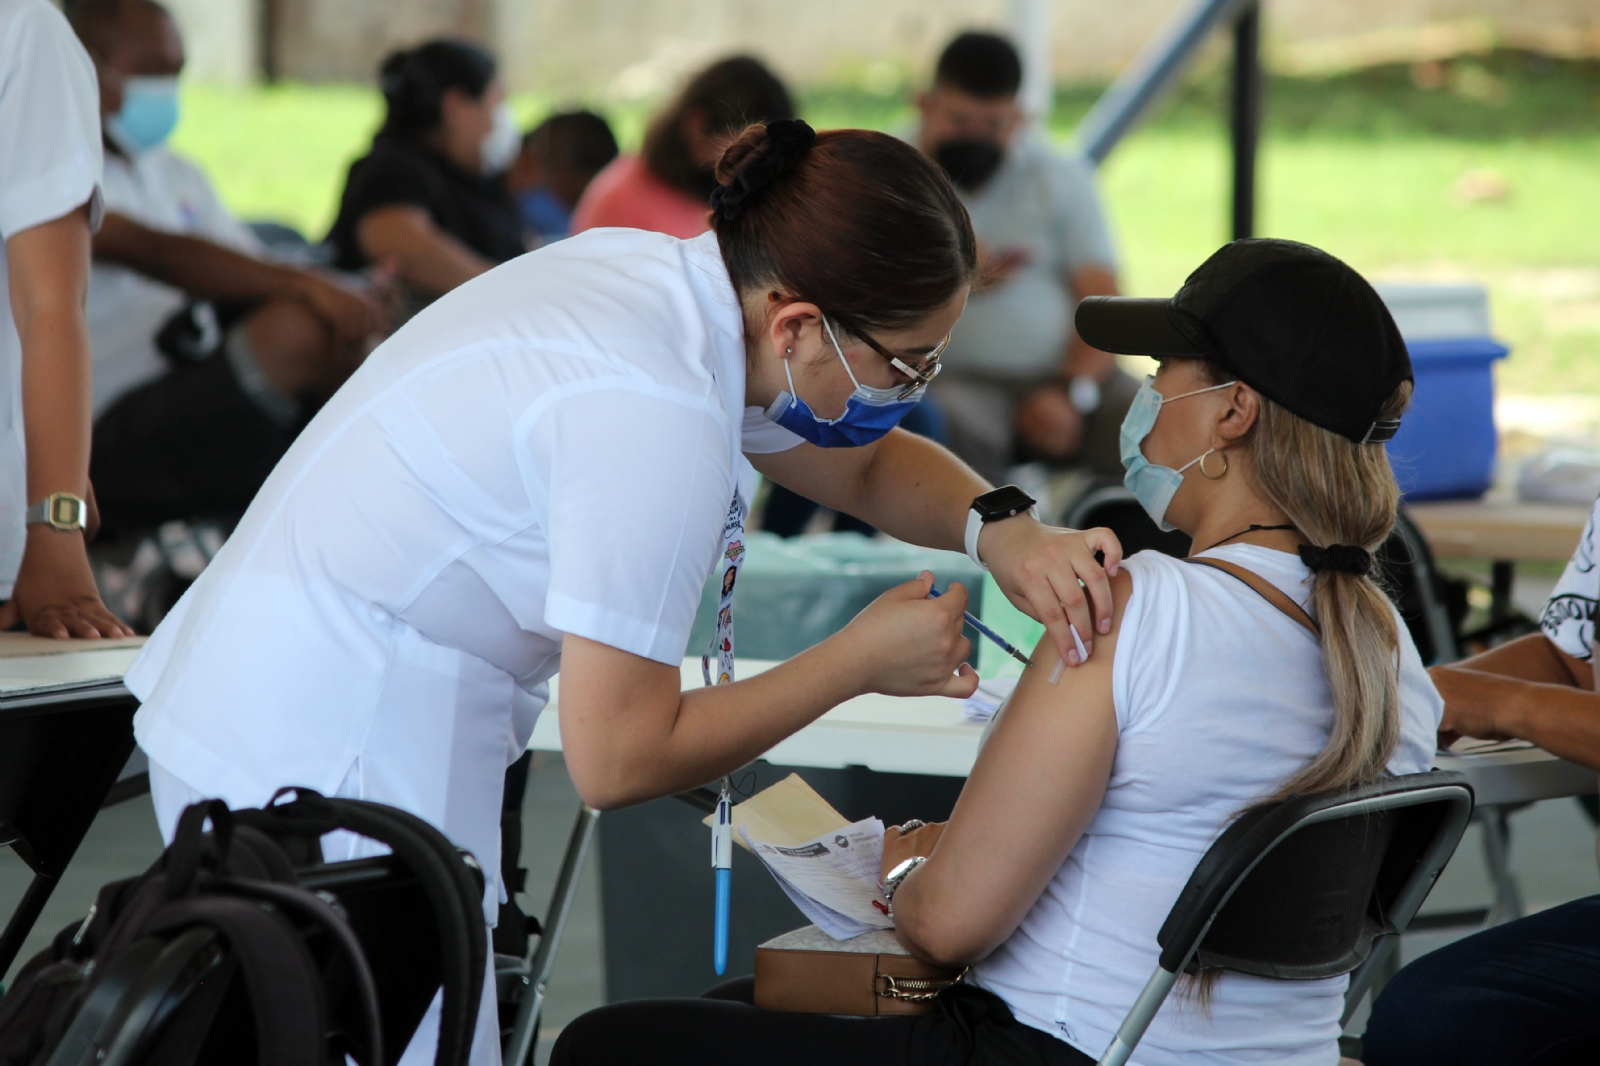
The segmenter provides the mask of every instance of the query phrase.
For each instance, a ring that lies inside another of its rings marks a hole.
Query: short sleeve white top
[[[0,243],[28,229],[61,218],[92,200],[91,225],[97,225],[102,156],[97,83],[92,63],[60,11],[45,0],[0,0]],[[9,599],[25,542],[26,477],[20,381],[21,343],[11,311],[7,257],[0,244],[0,599]]]
[[[1104,1050],[1158,962],[1157,932],[1202,855],[1239,812],[1270,793],[1304,767],[1326,742],[1335,714],[1318,643],[1304,628],[1230,574],[1147,551],[1124,561],[1132,580],[1113,663],[1113,695],[1120,739],[1103,804],[1073,851],[1011,938],[972,971],[976,982],[1003,997],[1020,1020],[1096,1055]],[[1169,996],[1132,1058],[1140,1066],[1269,1062],[1286,1066],[1334,1066],[1346,978],[1287,982],[1227,973],[1216,989],[1206,1018],[1188,998]],[[1395,775],[1426,771],[1432,764],[1442,703],[1399,616],[1402,734],[1387,769]],[[1310,609],[1310,573],[1296,555],[1238,544],[1203,553],[1247,567]]]
[[[1600,603],[1600,571],[1597,567],[1596,519],[1600,514],[1600,500],[1597,500],[1584,529],[1577,548],[1541,612],[1540,626],[1547,638],[1568,655],[1589,662],[1594,653],[1596,608]]]
[[[288,783],[332,792],[353,775],[361,795],[404,807],[434,822],[495,873],[502,771],[524,748],[557,669],[562,635],[573,633],[665,664],[679,664],[734,491],[749,499],[754,474],[741,452],[783,451],[799,440],[745,405],[743,318],[713,234],[688,241],[635,230],[598,229],[518,258],[454,290],[420,313],[379,348],[311,422],[266,482],[227,544],[155,633],[126,676],[143,705],[134,722],[139,743],[164,769],[202,793],[254,806]]]
[[[1115,254],[1091,167],[1081,156],[1059,153],[1037,136],[1018,138],[995,175],[975,193],[963,195],[979,240],[995,253],[1022,252],[1027,259],[1004,280],[972,296],[953,334],[944,360],[950,368],[1022,377],[1057,373],[1070,336],[1077,297],[1069,291],[1068,278],[1074,271],[1093,266],[1115,269]]]
[[[164,374],[169,366],[154,344],[156,333],[168,318],[189,300],[185,293],[127,267],[97,260],[92,268],[86,309],[93,347],[93,403],[96,417],[121,395]],[[113,151],[106,155],[104,182],[105,210],[156,230],[204,239],[247,254],[258,254],[262,247],[247,227],[228,212],[199,168],[161,145],[132,157]]]

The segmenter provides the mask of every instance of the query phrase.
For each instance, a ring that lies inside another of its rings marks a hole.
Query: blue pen
[[[731,816],[731,791],[729,779],[724,777],[721,784],[721,791],[715,814],[712,842],[712,864],[715,876],[714,966],[717,976],[725,974],[727,963],[731,901],[731,865],[732,843]]]
[[[969,611],[964,611],[963,615],[966,623],[974,628],[977,632],[991,640],[1007,653],[1027,666],[1033,665],[1029,658],[981,622]],[[936,598],[943,594],[935,587],[930,587],[930,596]]]

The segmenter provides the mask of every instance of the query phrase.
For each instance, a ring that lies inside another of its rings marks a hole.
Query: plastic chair
[[[1458,844],[1472,811],[1473,793],[1463,774],[1431,772],[1391,778],[1342,792],[1292,798],[1249,810],[1224,832],[1202,858],[1157,935],[1160,962],[1099,1062],[1103,1066],[1125,1064],[1181,974],[1224,970],[1286,980],[1313,980],[1354,972],[1346,998],[1345,1019],[1364,994],[1372,974],[1414,916]]]

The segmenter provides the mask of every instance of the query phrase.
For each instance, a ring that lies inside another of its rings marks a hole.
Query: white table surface
[[[975,762],[983,726],[962,719],[962,701],[945,697],[900,698],[873,694],[851,699],[773,748],[763,757],[775,764],[823,768],[860,765],[876,771],[965,777]],[[1436,768],[1466,773],[1481,806],[1528,802],[1596,792],[1597,772],[1534,748],[1470,755],[1439,755]],[[529,745],[532,750],[560,751],[559,718],[559,676],[551,682],[551,701],[540,717]],[[682,663],[683,687],[687,690],[703,685],[698,657]],[[777,665],[771,661],[738,660],[736,673],[741,679]]]
[[[0,697],[9,697],[104,682],[119,682],[139,651],[139,647],[125,644],[101,649],[83,648],[93,641],[75,641],[71,650],[52,651],[47,653],[22,655],[12,654],[0,656]]]

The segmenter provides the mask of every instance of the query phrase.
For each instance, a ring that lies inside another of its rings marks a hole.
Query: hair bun
[[[718,184],[711,193],[710,205],[719,218],[729,221],[738,220],[755,196],[791,170],[810,150],[816,139],[815,129],[801,119],[781,119],[749,128],[724,154],[717,167]]]
[[[1327,571],[1349,573],[1359,576],[1368,576],[1371,572],[1373,561],[1372,553],[1360,546],[1335,544],[1324,547],[1303,544],[1298,548],[1300,559],[1314,572]]]

